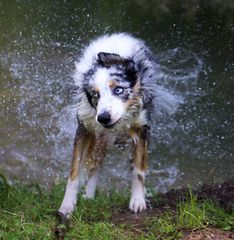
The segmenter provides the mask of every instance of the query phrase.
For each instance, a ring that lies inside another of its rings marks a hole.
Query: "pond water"
[[[233,43],[233,18],[224,11],[220,13],[215,6],[204,6],[198,1],[193,1],[193,6],[180,6],[168,1],[164,5],[158,1],[90,1],[62,1],[42,3],[26,1],[1,1],[0,7],[0,170],[11,179],[39,183],[44,186],[49,186],[67,176],[71,158],[76,122],[76,101],[72,76],[74,68],[74,63],[83,47],[92,39],[102,34],[123,31],[143,39],[151,48],[162,67],[162,73],[158,80],[159,85],[166,89],[162,94],[162,102],[158,111],[158,116],[153,122],[149,155],[149,168],[146,181],[147,185],[158,191],[166,191],[172,187],[197,186],[203,183],[220,182],[234,174],[234,114]],[[118,148],[113,148],[107,158],[103,169],[100,185],[109,188],[113,185],[122,190],[129,182],[129,164],[128,153]],[[171,114],[165,114],[165,106],[170,106]],[[228,14],[234,7],[229,5]]]

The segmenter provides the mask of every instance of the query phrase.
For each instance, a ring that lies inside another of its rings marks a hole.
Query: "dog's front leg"
[[[141,212],[146,209],[145,192],[144,182],[145,178],[145,171],[147,167],[147,127],[145,126],[141,129],[131,129],[130,132],[130,136],[132,137],[134,144],[134,157],[133,161],[132,180],[131,195],[129,207],[131,211],[135,212],[133,213]]]
[[[74,145],[73,157],[69,176],[63,201],[58,211],[59,215],[61,219],[66,221],[70,217],[74,210],[76,205],[77,197],[78,189],[79,191],[80,173],[81,165],[88,155],[90,155],[93,150],[95,143],[95,135],[87,132],[82,126],[81,129],[78,129],[77,132]]]
[[[97,137],[95,146],[95,150],[87,157],[88,161],[86,162],[86,166],[88,173],[88,180],[83,197],[89,199],[93,199],[95,195],[96,188],[98,177],[99,171],[102,165],[104,159],[106,155],[107,149],[108,144],[106,138],[103,136],[101,135]]]

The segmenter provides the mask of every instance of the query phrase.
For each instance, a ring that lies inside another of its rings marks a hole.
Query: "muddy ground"
[[[122,212],[115,213],[112,218],[112,221],[117,224],[126,224],[132,226],[132,230],[137,233],[148,230],[144,220],[150,217],[156,216],[160,213],[166,210],[176,211],[176,204],[179,200],[183,200],[188,192],[188,189],[180,189],[178,190],[172,190],[164,194],[158,194],[156,199],[149,199],[149,206],[147,211],[143,213],[139,214],[132,214],[124,208]],[[228,211],[234,211],[234,177],[222,184],[209,185],[205,185],[198,190],[193,191],[197,196],[198,200],[206,199],[210,199],[214,201],[223,208]],[[223,231],[219,229],[209,227],[201,230],[197,230],[188,232],[184,231],[184,236],[183,240],[229,240],[234,239],[234,231]]]

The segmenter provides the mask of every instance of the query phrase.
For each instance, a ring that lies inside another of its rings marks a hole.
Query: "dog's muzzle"
[[[105,126],[109,124],[111,121],[111,114],[110,116],[109,112],[105,111],[104,112],[98,115],[97,120],[98,122]]]
[[[111,118],[111,114],[110,116],[109,112],[106,111],[102,113],[97,116],[97,121],[102,124],[103,127],[107,128],[111,128],[115,126],[118,121],[117,121],[113,123]]]

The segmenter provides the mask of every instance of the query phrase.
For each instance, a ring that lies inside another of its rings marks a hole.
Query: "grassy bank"
[[[163,204],[164,199],[156,195],[152,197],[150,205],[153,207],[145,213],[135,215],[127,212],[129,195],[128,193],[123,194],[111,193],[113,194],[98,193],[96,199],[92,201],[85,200],[81,198],[69,226],[65,239],[98,239],[102,240],[113,239],[157,239],[170,240],[181,239],[190,233],[191,231],[213,227],[227,231],[231,231],[233,227],[233,213],[230,211],[226,211],[211,200],[198,200],[197,196],[191,191],[187,191],[184,196],[183,200],[179,201],[174,208]],[[56,228],[57,223],[56,212],[62,199],[64,186],[63,184],[55,186],[50,192],[44,192],[36,185],[21,185],[19,184],[9,185],[3,176],[0,179],[0,239],[56,239],[55,233],[58,228],[61,229],[67,227],[62,225]],[[159,205],[165,207],[154,207],[156,202]]]

